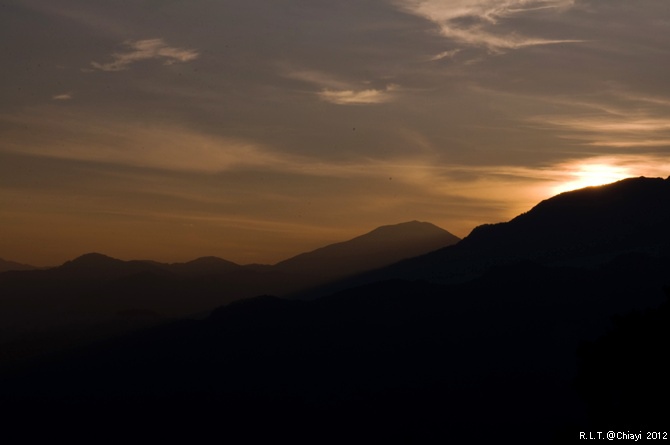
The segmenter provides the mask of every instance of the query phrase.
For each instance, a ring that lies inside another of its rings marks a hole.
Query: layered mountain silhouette
[[[312,443],[362,442],[367,443],[567,443],[579,438],[579,431],[631,430],[662,431],[670,412],[663,396],[667,394],[667,375],[660,359],[668,348],[666,291],[670,284],[669,219],[670,215],[670,180],[636,178],[605,186],[574,191],[551,198],[509,222],[479,227],[457,244],[339,282],[340,290],[310,301],[264,296],[234,301],[202,318],[177,321],[24,365],[3,374],[2,398],[20,413],[41,411],[58,426],[65,419],[79,418],[80,424],[115,432],[106,419],[113,418],[116,426],[130,423],[149,434],[174,434],[163,425],[183,426],[187,433],[223,434],[232,441],[238,433],[247,441],[287,439]],[[632,409],[620,401],[643,405],[643,410]],[[147,275],[131,275],[133,280],[145,281]],[[624,424],[605,425],[613,419]]]
[[[97,338],[92,331],[102,336],[123,332],[157,322],[207,311],[234,300],[268,293],[284,295],[311,288],[354,273],[378,268],[410,256],[435,250],[458,241],[456,237],[429,223],[412,222],[381,227],[365,235],[287,260],[275,266],[265,265],[242,266],[217,257],[203,257],[189,262],[168,264],[143,260],[123,261],[98,253],[89,253],[48,270],[13,271],[0,274],[0,326],[0,343],[5,345],[4,351],[20,350],[19,355],[30,355],[35,348],[51,350],[60,335],[65,344]],[[11,348],[7,342],[19,342]]]
[[[6,260],[0,258],[0,272],[11,271],[31,270],[36,269],[36,267],[29,265]]]
[[[656,255],[670,252],[670,183],[670,179],[640,177],[626,179],[609,185],[586,188],[561,194],[540,203],[529,211],[505,223],[488,224],[477,227],[459,243],[394,265],[322,288],[313,293],[312,297],[366,283],[392,278],[419,279],[442,283],[467,282],[495,266],[530,260],[549,265],[596,266],[627,252],[644,252]]]
[[[114,258],[98,253],[88,253],[69,261],[58,267],[48,270],[49,275],[56,275],[64,279],[68,278],[83,281],[97,281],[103,279],[111,279],[145,272],[160,274],[164,269],[157,264],[144,261],[125,261]]]
[[[163,263],[146,260],[140,260],[124,261],[98,253],[88,253],[67,262],[53,270],[65,275],[70,274],[75,277],[84,280],[90,279],[111,278],[142,273],[153,273],[159,275],[171,275],[189,277],[222,274],[240,270],[243,266],[217,257],[203,257],[184,263]]]
[[[598,394],[618,396],[622,391],[638,403],[653,402],[654,416],[644,420],[667,419],[667,404],[659,403],[654,382],[645,380],[646,394],[641,394],[625,380],[631,367],[640,378],[658,377],[656,385],[665,383],[665,375],[638,368],[667,349],[667,339],[657,338],[659,351],[649,347],[647,361],[618,361],[611,345],[607,362],[595,355],[581,372],[578,351],[583,342],[596,340],[612,328],[612,316],[659,307],[663,301],[662,288],[669,280],[670,258],[631,253],[595,268],[553,267],[527,262],[497,267],[468,284],[442,285],[420,281],[390,280],[355,288],[314,301],[287,300],[269,296],[238,301],[216,311],[203,320],[181,321],[63,355],[4,377],[3,400],[21,410],[44,410],[47,419],[76,418],[95,429],[107,418],[128,422],[153,435],[167,432],[159,425],[172,424],[209,435],[225,430],[226,437],[257,441],[286,436],[303,442],[336,443],[354,435],[363,442],[420,443],[451,440],[461,443],[485,443],[523,428],[529,434],[514,438],[514,443],[536,443],[539,436],[547,443],[568,443],[578,431],[600,430],[589,415],[592,399],[596,421],[613,412],[619,420],[628,409],[598,400]],[[603,373],[620,375],[615,388],[600,383],[593,394],[583,382],[596,381]],[[643,428],[638,424],[626,424],[628,428]],[[579,387],[574,380],[583,372]]]

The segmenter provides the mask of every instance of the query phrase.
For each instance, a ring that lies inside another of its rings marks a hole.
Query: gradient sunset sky
[[[36,265],[55,265],[92,250],[120,258],[183,261],[210,254],[240,263],[272,263],[304,251],[356,236],[381,225],[413,220],[429,221],[463,238],[478,224],[505,221],[560,191],[641,175],[667,177],[670,173],[670,4],[663,0],[0,0],[0,257]]]

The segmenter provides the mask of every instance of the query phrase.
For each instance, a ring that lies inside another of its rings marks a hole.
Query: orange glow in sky
[[[574,170],[568,173],[569,179],[554,188],[553,192],[557,194],[586,187],[602,185],[618,181],[634,175],[630,168],[604,163],[585,163],[575,166]]]
[[[13,49],[3,52],[0,100],[0,258],[40,266],[52,266],[91,251],[123,259],[151,259],[171,263],[212,255],[238,263],[273,263],[310,250],[358,236],[380,226],[415,220],[428,221],[462,238],[478,225],[507,221],[559,193],[640,176],[667,178],[670,173],[670,92],[668,82],[670,43],[667,33],[670,11],[663,2],[641,0],[633,13],[625,0],[575,2],[571,0],[406,0],[355,2],[344,8],[336,2],[259,1],[120,2],[74,0],[52,1],[3,2],[0,35]]]

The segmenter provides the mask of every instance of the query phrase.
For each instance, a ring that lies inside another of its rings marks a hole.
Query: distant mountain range
[[[313,443],[340,443],[354,439],[364,443],[483,443],[569,443],[582,431],[662,431],[670,415],[667,360],[661,360],[670,343],[667,296],[670,288],[670,179],[635,178],[552,197],[507,223],[481,226],[457,244],[325,285],[313,292],[326,295],[309,301],[265,295],[234,301],[198,319],[183,319],[33,362],[4,373],[0,397],[20,412],[45,411],[42,417],[60,422],[74,418],[100,429],[96,422],[142,419],[138,426],[153,435],[169,431],[163,425],[183,425],[186,430],[226,435],[232,441],[237,433],[247,441],[267,441],[282,437]],[[0,274],[0,290],[6,276],[32,276],[39,283],[37,272],[63,277],[63,268],[116,270],[149,266],[153,271],[124,275],[98,275],[105,286],[82,284],[80,298],[141,298],[129,289],[161,290],[159,300],[198,297],[226,274],[180,277],[168,266],[146,262],[122,262],[95,255],[64,264],[59,270]],[[301,255],[284,263],[285,271],[229,267],[233,275],[245,270],[251,278],[238,284],[262,281],[260,273],[277,274],[277,285],[306,259]],[[315,262],[326,250],[345,260],[347,249],[336,245],[305,254]],[[377,245],[374,232],[363,237],[366,246]]]
[[[123,261],[98,253],[88,253],[67,262],[55,269],[65,273],[81,273],[83,279],[104,276],[112,277],[143,272],[159,273],[163,271],[182,276],[197,276],[238,272],[244,269],[258,271],[272,271],[310,277],[318,281],[329,280],[383,267],[404,259],[424,254],[459,242],[460,238],[428,222],[411,221],[403,223],[378,227],[370,232],[347,241],[333,244],[283,260],[274,265],[253,265],[245,266],[213,256],[203,257],[184,263],[163,263],[146,260]],[[14,270],[34,270],[34,267],[0,259],[0,272]]]
[[[0,257],[0,272],[10,271],[15,270],[19,271],[24,270],[32,270],[37,268],[30,265],[18,263],[16,262],[4,260]]]
[[[124,261],[98,253],[88,253],[66,262],[61,266],[51,269],[52,273],[83,280],[90,280],[104,278],[108,279],[144,273],[149,273],[161,276],[172,276],[191,277],[224,274],[240,270],[244,267],[234,263],[217,257],[203,257],[184,263],[163,263],[146,260],[138,260]]]
[[[362,236],[289,259],[274,266],[264,265],[243,266],[215,257],[203,257],[189,262],[168,264],[142,260],[124,261],[97,253],[85,254],[54,268],[43,270],[10,271],[0,274],[0,345],[32,332],[31,346],[22,343],[4,350],[21,349],[23,355],[28,354],[47,338],[50,349],[61,331],[67,332],[63,342],[70,344],[77,339],[76,331],[82,333],[80,340],[95,338],[91,330],[105,336],[115,332],[123,332],[163,320],[187,316],[206,311],[235,300],[263,294],[286,295],[317,286],[362,271],[375,269],[418,254],[426,253],[457,242],[458,238],[431,224],[414,221],[380,228]]]

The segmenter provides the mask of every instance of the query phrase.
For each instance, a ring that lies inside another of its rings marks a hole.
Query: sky
[[[87,252],[101,252],[118,258],[184,261],[211,254],[239,263],[270,263],[389,224],[413,220],[429,221],[463,238],[479,224],[506,221],[559,192],[634,176],[668,177],[670,168],[670,9],[666,0],[51,0],[0,0],[0,257],[41,266],[55,265]]]

